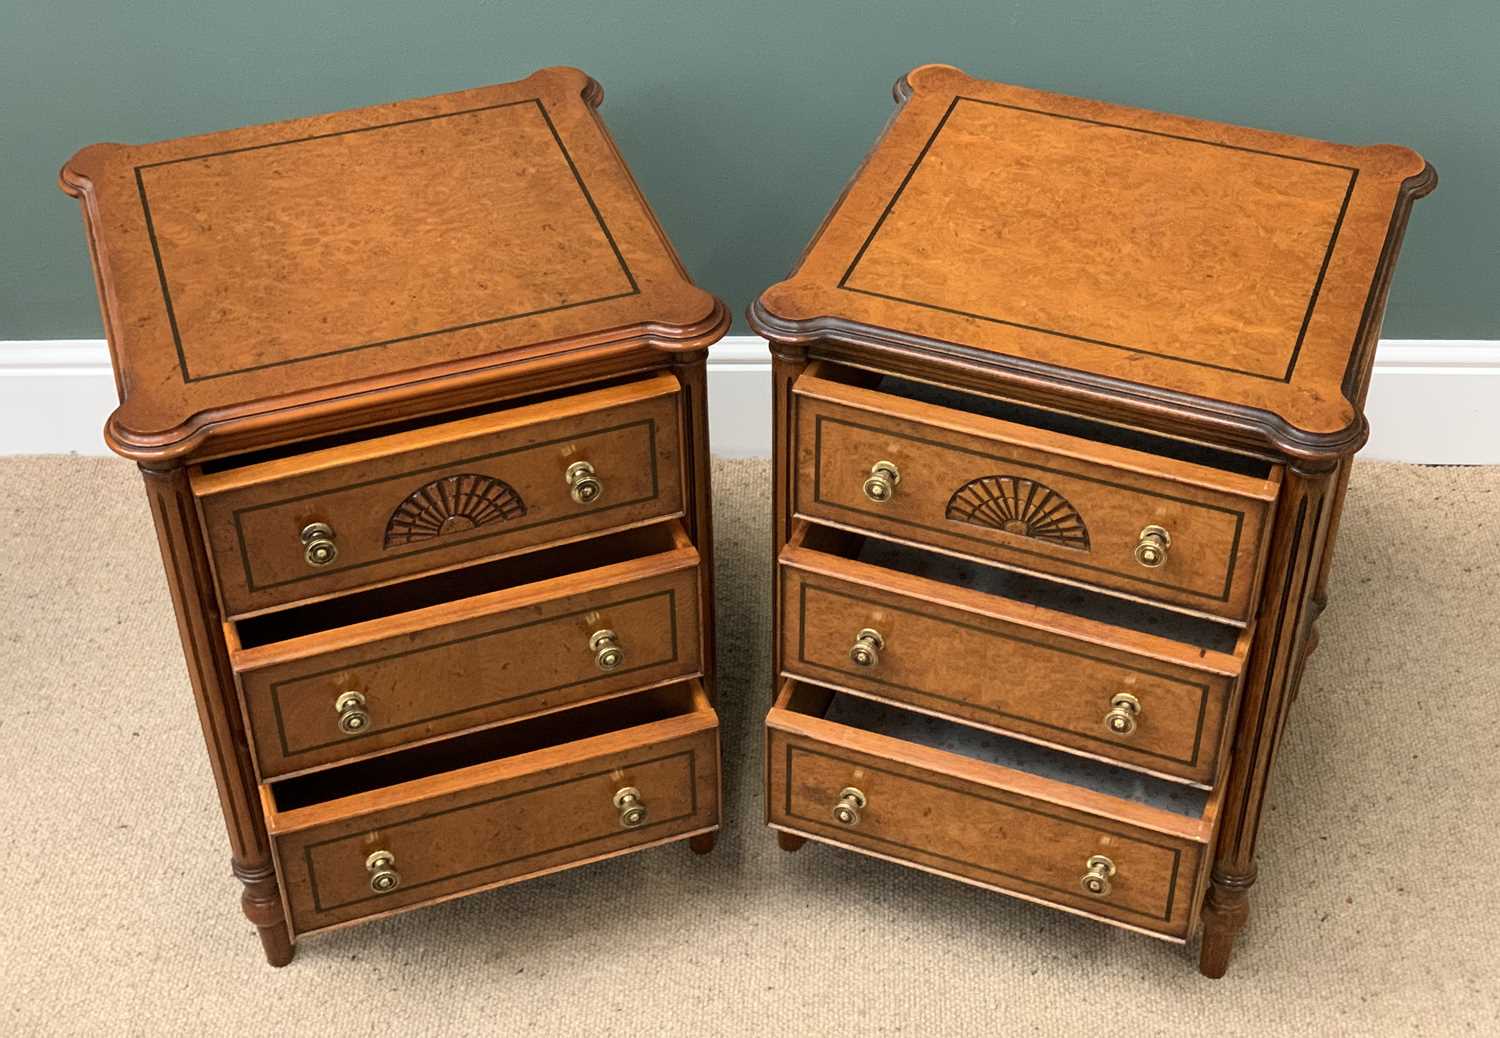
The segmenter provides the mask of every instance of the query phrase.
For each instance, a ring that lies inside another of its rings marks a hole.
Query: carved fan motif
[[[946,508],[946,518],[1002,531],[1086,551],[1091,547],[1085,523],[1068,500],[1045,485],[1023,477],[994,475],[975,479],[959,488],[951,497]]]
[[[524,516],[527,509],[519,494],[505,482],[481,474],[465,473],[435,480],[414,491],[396,508],[387,524],[384,539],[385,549],[438,537]]]

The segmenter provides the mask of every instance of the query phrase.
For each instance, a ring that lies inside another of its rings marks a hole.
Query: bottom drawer
[[[700,684],[692,681],[419,747],[261,786],[262,799],[291,927],[298,934],[418,906],[713,829],[719,824],[718,722]]]
[[[768,717],[768,822],[774,827],[1170,939],[1186,940],[1195,924],[1207,876],[1220,796],[918,714],[789,680]]]

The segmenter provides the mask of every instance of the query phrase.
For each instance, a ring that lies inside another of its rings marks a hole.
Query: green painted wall
[[[1500,3],[1495,0],[1256,0],[1038,0],[1034,3],[924,0],[656,0],[488,0],[134,0],[0,0],[0,339],[98,337],[101,333],[76,206],[55,188],[56,169],[76,148],[97,140],[146,141],[509,80],[546,64],[578,64],[605,84],[604,117],[699,283],[727,297],[738,314],[761,287],[782,276],[891,111],[889,85],[916,64],[943,60],[977,74],[1032,86],[1354,143],[1397,142],[1422,151],[1442,175],[1438,192],[1416,207],[1384,334],[1404,338],[1500,338]]]

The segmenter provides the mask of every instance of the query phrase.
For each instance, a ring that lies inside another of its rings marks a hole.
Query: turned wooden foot
[[[1220,979],[1226,974],[1237,930],[1226,928],[1222,929],[1211,926],[1206,919],[1200,948],[1199,965],[1200,972],[1203,976],[1214,979]]]
[[[1216,871],[1213,877],[1203,910],[1203,930],[1201,942],[1199,968],[1203,975],[1215,979],[1223,977],[1227,971],[1235,938],[1245,925],[1248,918],[1248,890],[1254,881],[1254,874],[1234,876],[1222,874]]]
[[[295,951],[282,906],[273,865],[269,861],[258,865],[250,865],[232,860],[232,870],[245,886],[241,901],[245,916],[257,927],[267,962],[274,967],[286,966],[292,961]]]
[[[712,852],[715,848],[718,834],[717,830],[712,832],[704,833],[693,836],[688,841],[689,847],[695,854],[706,855]]]
[[[295,954],[295,945],[292,943],[287,925],[283,921],[269,926],[258,927],[258,931],[268,965],[275,967],[284,967],[291,963]]]
[[[807,841],[806,838],[797,835],[782,831],[777,831],[777,840],[781,849],[786,852],[795,852],[802,848]]]

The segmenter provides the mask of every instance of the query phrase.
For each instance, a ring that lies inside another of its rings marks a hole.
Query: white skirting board
[[[1367,411],[1373,433],[1361,457],[1429,464],[1500,464],[1500,340],[1383,340],[1379,346]],[[102,340],[45,340],[41,341],[0,341],[0,455],[48,453],[106,454],[101,435],[103,423],[117,402],[107,349]],[[764,341],[754,336],[730,336],[712,348],[709,374],[711,435],[714,453],[741,457],[770,454],[770,363]]]

